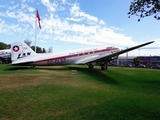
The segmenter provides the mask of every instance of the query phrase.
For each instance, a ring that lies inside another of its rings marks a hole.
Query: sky
[[[128,18],[129,7],[132,0],[0,0],[0,41],[5,43],[10,44],[17,41],[21,41],[28,40],[32,41],[32,45],[35,45],[35,35],[36,37],[36,45],[46,49],[47,51],[51,46],[54,52],[73,49],[99,45],[105,45],[118,47],[122,49],[143,43],[151,41],[156,41],[152,44],[146,47],[148,48],[135,50],[132,52],[127,53],[132,56],[141,55],[160,55],[160,21],[157,20],[152,16],[144,18],[138,23],[138,16],[132,16]],[[36,9],[38,10],[41,20],[40,20],[42,28],[41,30],[38,26],[38,22],[36,22]]]

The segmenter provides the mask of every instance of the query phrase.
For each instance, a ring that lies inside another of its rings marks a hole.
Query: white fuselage
[[[100,47],[89,48],[74,50],[62,52],[54,53],[49,53],[37,54],[30,56],[21,56],[23,57],[15,61],[12,61],[12,65],[19,63],[25,63],[25,65],[33,65],[37,66],[42,65],[59,65],[76,64],[84,64],[90,61],[93,61],[98,58],[101,58],[107,55],[112,54],[116,52],[121,51],[117,48],[113,47],[100,46]]]

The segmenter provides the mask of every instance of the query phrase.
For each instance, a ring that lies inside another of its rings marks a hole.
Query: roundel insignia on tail
[[[18,52],[20,48],[18,47],[20,46],[14,45],[16,46],[12,46],[14,47],[12,48],[14,52]]]

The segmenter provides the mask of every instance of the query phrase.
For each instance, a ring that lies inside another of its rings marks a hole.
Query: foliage
[[[48,53],[52,53],[53,52],[53,48],[51,47],[48,49]]]
[[[28,39],[24,40],[24,42],[25,43],[29,46],[31,46],[32,41]]]
[[[0,50],[7,49],[11,48],[10,47],[10,45],[5,44],[7,43],[0,42]]]
[[[160,1],[158,0],[133,0],[133,2],[131,2],[130,8],[128,14],[130,18],[131,15],[135,15],[141,17],[137,20],[140,21],[140,18],[143,18],[149,16],[154,15],[154,18],[157,18],[155,19],[160,20],[160,14],[159,16],[160,8]]]
[[[137,57],[133,59],[133,63],[136,68],[140,63],[140,61]]]
[[[46,53],[45,47],[44,49],[43,47],[42,53]]]
[[[46,53],[46,52],[45,48],[42,49],[41,47],[37,46],[36,47],[36,53]],[[34,52],[35,50],[35,46],[31,46],[31,48]]]
[[[42,49],[38,46],[36,46],[36,53],[42,53]],[[34,52],[35,50],[35,46],[31,46],[31,48]]]

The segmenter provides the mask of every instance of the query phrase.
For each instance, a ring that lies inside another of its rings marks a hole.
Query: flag
[[[36,16],[38,20],[39,27],[41,30],[40,18],[40,16],[37,9]]]

